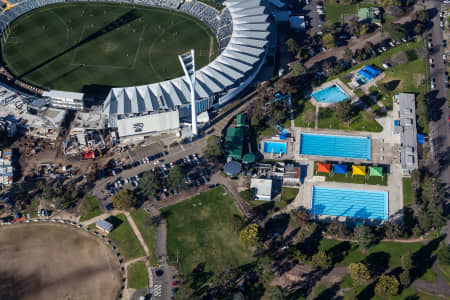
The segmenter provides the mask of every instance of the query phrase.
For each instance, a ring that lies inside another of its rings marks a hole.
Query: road
[[[430,31],[432,35],[432,43],[433,49],[430,55],[434,62],[435,66],[430,71],[430,77],[436,79],[436,88],[432,90],[428,99],[430,115],[430,135],[433,146],[432,147],[433,160],[434,164],[432,168],[434,172],[445,186],[447,193],[449,193],[450,183],[450,132],[448,118],[450,115],[447,103],[448,91],[445,81],[445,76],[446,69],[443,57],[444,52],[443,41],[443,33],[440,28],[440,19],[439,15],[440,7],[442,2],[437,0],[430,0],[426,2],[426,7],[431,10],[433,16],[431,21],[433,25]]]

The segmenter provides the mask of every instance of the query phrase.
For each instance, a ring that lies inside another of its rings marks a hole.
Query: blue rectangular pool
[[[334,157],[339,157],[370,160],[371,158],[371,141],[370,137],[364,137],[342,136],[335,135],[313,134],[305,134],[300,135],[300,154],[307,155],[327,156]]]
[[[333,85],[316,92],[312,94],[312,97],[317,101],[323,103],[336,103],[345,100],[349,99],[349,97],[341,88],[336,85]]]
[[[265,141],[264,144],[264,150],[263,148],[264,153],[285,154],[287,146],[286,143],[278,142],[273,142]]]
[[[356,218],[388,220],[388,193],[384,191],[370,191],[319,187],[313,186],[312,207],[312,214],[321,215],[340,216]]]

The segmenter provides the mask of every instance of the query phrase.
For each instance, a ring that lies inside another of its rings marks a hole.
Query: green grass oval
[[[140,85],[167,80],[184,74],[176,56],[191,49],[196,49],[196,64],[197,70],[211,61],[218,55],[218,45],[217,38],[209,27],[201,21],[191,16],[167,9],[106,3],[81,3],[77,4],[61,4],[44,7],[34,10],[20,17],[11,24],[9,34],[2,48],[2,57],[3,63],[11,73],[20,79],[38,87],[96,94],[100,90],[106,91],[113,87]]]

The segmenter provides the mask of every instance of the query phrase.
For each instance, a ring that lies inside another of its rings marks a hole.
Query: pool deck
[[[392,171],[388,176],[388,185],[386,186],[377,185],[357,184],[326,181],[324,177],[320,176],[312,176],[314,166],[312,161],[308,167],[308,174],[304,182],[300,187],[300,191],[297,196],[297,197],[291,204],[296,208],[302,208],[308,210],[308,211],[312,209],[312,194],[313,186],[346,189],[373,191],[381,191],[388,192],[388,210],[389,220],[393,221],[401,219],[403,216],[403,199],[402,188],[401,169],[390,170]],[[331,216],[319,216],[318,219],[329,219]],[[337,220],[345,220],[345,217],[341,217]]]
[[[329,107],[334,105],[337,103],[331,103],[319,102],[312,97],[312,94],[333,85],[336,85],[350,97],[351,102],[358,100],[358,97],[354,94],[352,90],[345,85],[341,80],[337,78],[325,83],[318,87],[314,89],[313,90],[310,99],[311,104],[312,104],[317,107]]]

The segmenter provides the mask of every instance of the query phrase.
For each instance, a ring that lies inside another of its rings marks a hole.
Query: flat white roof
[[[44,97],[55,98],[61,99],[62,98],[66,98],[78,100],[82,100],[84,96],[84,94],[82,93],[70,92],[55,90],[51,90],[49,91],[45,91],[43,94]]]
[[[250,187],[255,189],[256,191],[256,195],[271,197],[272,184],[272,180],[270,179],[260,179],[252,178]]]

